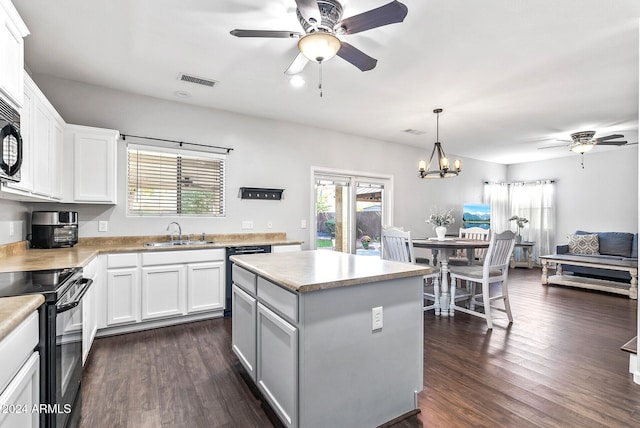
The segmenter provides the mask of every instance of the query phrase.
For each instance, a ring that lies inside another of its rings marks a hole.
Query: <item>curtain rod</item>
[[[550,183],[554,183],[557,181],[553,179],[541,179],[543,180],[527,181],[503,182],[496,182],[484,181],[484,184],[504,184],[508,185],[517,184],[531,184]]]
[[[192,143],[181,141],[166,139],[150,137],[140,136],[128,134],[119,134],[122,136],[122,140],[126,142],[126,137],[138,138],[143,139],[157,141],[167,142],[179,144],[181,148],[184,145],[194,146],[206,148],[213,149],[225,150],[228,155],[234,149],[226,147],[205,145],[204,144]]]

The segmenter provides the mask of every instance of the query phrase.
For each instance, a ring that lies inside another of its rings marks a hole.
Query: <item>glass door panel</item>
[[[383,185],[379,184],[362,182],[357,182],[355,196],[355,228],[356,232],[355,237],[355,242],[356,254],[363,255],[380,257],[380,249],[383,206],[383,194],[384,190]]]
[[[316,248],[320,250],[330,250],[344,252],[350,252],[349,243],[349,216],[350,184],[348,179],[341,180],[337,179],[326,179],[320,178],[316,180]]]

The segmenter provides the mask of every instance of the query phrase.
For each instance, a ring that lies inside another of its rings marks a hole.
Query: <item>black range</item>
[[[65,428],[76,426],[80,415],[81,400],[82,350],[83,324],[82,311],[82,298],[92,283],[91,279],[82,278],[82,267],[50,270],[0,273],[0,297],[5,297],[32,294],[43,294],[46,302],[40,309],[40,341],[38,347],[41,356],[40,379],[40,402],[47,405],[47,411],[40,414],[40,427],[49,427]]]

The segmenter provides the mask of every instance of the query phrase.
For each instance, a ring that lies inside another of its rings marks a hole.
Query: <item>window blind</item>
[[[224,193],[225,167],[226,155],[130,144],[127,148],[128,158],[128,192],[127,213],[131,216],[200,216],[217,217],[225,215]]]

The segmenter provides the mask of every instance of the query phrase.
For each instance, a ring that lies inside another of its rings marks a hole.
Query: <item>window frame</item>
[[[170,217],[181,218],[225,218],[227,206],[226,201],[227,194],[226,189],[226,183],[227,155],[225,154],[182,148],[176,148],[153,145],[133,143],[127,143],[126,150],[126,217],[135,218],[166,218]],[[130,159],[131,153],[136,150],[146,152],[156,153],[161,156],[164,155],[175,155],[177,171],[180,163],[180,155],[198,160],[207,161],[216,160],[222,163],[217,175],[221,178],[218,186],[220,206],[219,213],[211,212],[201,214],[187,213],[181,213],[180,200],[179,196],[184,188],[180,184],[179,172],[176,173],[176,211],[164,214],[156,212],[152,214],[143,214],[135,212],[131,205],[131,188],[140,186],[132,186],[130,174],[131,172],[131,163]]]

